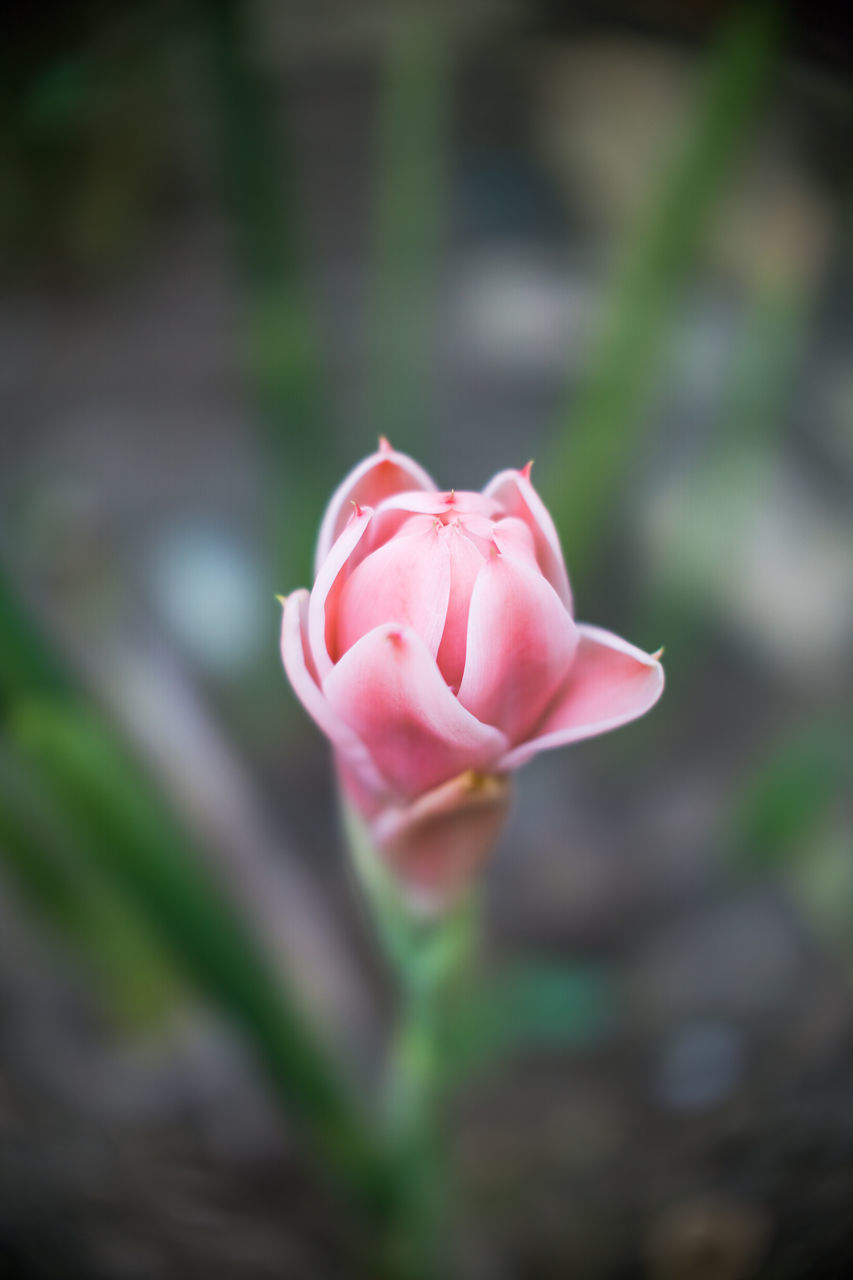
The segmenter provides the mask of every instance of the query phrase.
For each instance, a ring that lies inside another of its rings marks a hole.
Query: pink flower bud
[[[553,522],[530,481],[530,466],[497,474],[482,494],[439,490],[419,465],[381,440],[379,451],[359,464],[334,493],[320,529],[313,591],[295,591],[285,603],[282,636],[283,662],[298,698],[333,744],[343,791],[371,832],[371,837],[410,894],[442,901],[460,891],[485,859],[500,829],[508,803],[508,775],[539,751],[598,734],[634,719],[655,704],[664,686],[660,662],[606,631],[574,622],[568,578]]]

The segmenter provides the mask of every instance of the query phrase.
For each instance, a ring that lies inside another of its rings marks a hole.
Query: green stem
[[[430,1280],[442,1272],[441,1257],[444,1250],[445,1183],[444,1156],[437,1126],[436,1017],[435,993],[405,991],[392,1044],[387,1099],[387,1122],[402,1192],[397,1219],[386,1246],[391,1273],[412,1280]]]
[[[407,1280],[432,1280],[444,1271],[447,1165],[441,1134],[440,1092],[443,1077],[441,1047],[448,1000],[467,967],[473,947],[476,913],[471,899],[455,903],[439,914],[424,916],[411,909],[358,817],[345,808],[345,820],[353,861],[381,944],[398,985],[399,1008],[390,1048],[385,1104],[385,1121],[398,1195],[397,1212],[383,1245],[382,1275]]]

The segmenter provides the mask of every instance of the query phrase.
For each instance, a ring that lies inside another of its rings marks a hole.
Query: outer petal
[[[414,797],[469,769],[488,772],[492,763],[506,752],[509,742],[501,731],[481,723],[460,705],[444,681],[424,641],[412,629],[384,625],[367,634],[351,648],[325,678],[322,687],[336,715],[343,719],[367,748],[378,770],[402,796]]]
[[[538,752],[599,734],[622,725],[644,714],[658,701],[664,686],[663,669],[659,661],[611,633],[589,625],[578,624],[579,645],[566,682],[551,708],[537,727],[535,736],[511,750],[499,763],[499,769],[517,769]]]
[[[356,773],[363,788],[378,795],[387,792],[388,788],[373,764],[365,748],[351,728],[331,706],[317,682],[316,673],[308,646],[308,592],[303,589],[292,593],[285,603],[282,621],[281,650],[284,666],[294,691],[307,712]]]
[[[508,811],[511,795],[509,780],[503,776],[483,775],[467,771],[404,806],[386,808],[372,825],[372,837],[398,876],[409,902],[426,911],[438,909],[462,892],[488,856],[500,832]]]
[[[570,670],[578,641],[575,624],[550,583],[540,573],[538,567],[495,551],[481,570],[474,587],[470,607],[465,668],[458,695],[459,701],[481,721],[499,726],[513,745],[523,740],[536,725]]]
[[[351,561],[357,548],[362,544],[373,514],[370,508],[351,510],[348,522],[321,565],[310,598],[308,617],[310,648],[320,679],[331,669],[333,662],[331,651],[335,646],[336,627],[335,612],[337,602],[352,565]]]
[[[507,515],[522,518],[533,534],[538,562],[544,574],[570,612],[572,611],[572,600],[568,576],[557,533],[550,515],[529,479],[530,464],[521,471],[507,470],[496,475],[484,489],[484,494],[500,501]]]
[[[376,507],[382,500],[396,493],[411,490],[435,491],[436,485],[422,467],[406,455],[392,449],[386,440],[382,439],[378,450],[358,464],[343,481],[332,496],[325,513],[319,534],[315,560],[315,576],[319,573],[322,564],[334,543],[346,525],[352,502],[364,506]]]

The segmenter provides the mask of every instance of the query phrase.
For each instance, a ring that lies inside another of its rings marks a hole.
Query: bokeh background
[[[147,0],[4,6],[0,68],[0,1275],[117,1280],[369,1275],[370,1164],[351,1116],[375,1109],[395,996],[346,863],[326,746],[292,698],[279,666],[277,593],[308,583],[315,532],[330,490],[383,432],[448,487],[478,488],[500,469],[528,461],[559,526],[581,616],[666,653],[667,694],[651,716],[616,734],[540,758],[521,774],[512,822],[485,876],[480,994],[446,1044],[451,1273],[464,1279],[838,1277],[853,1268],[853,883],[851,697],[853,634],[853,431],[850,27],[827,6],[516,1]]]

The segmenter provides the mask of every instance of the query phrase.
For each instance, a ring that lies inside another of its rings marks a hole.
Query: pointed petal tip
[[[275,594],[275,598],[283,608],[287,606],[287,596],[279,594]]]
[[[661,646],[657,651],[650,655],[653,660],[657,662],[660,662],[664,654],[665,650],[664,646]]]
[[[392,446],[386,436],[380,435],[378,438],[378,452],[383,453],[389,453],[393,452]]]
[[[521,467],[519,474],[524,478],[529,481],[530,479],[532,468],[534,464],[534,460],[530,459],[522,469]]]

